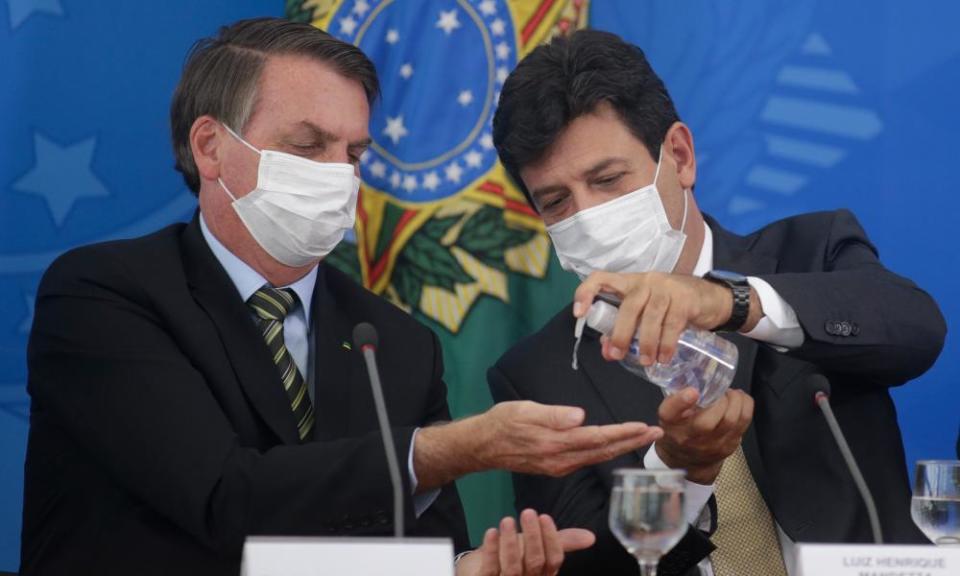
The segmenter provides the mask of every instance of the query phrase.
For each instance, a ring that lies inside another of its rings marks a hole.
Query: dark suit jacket
[[[354,324],[371,321],[379,330],[379,364],[398,457],[406,464],[414,427],[449,418],[440,347],[434,334],[398,309],[359,286],[335,269],[321,265],[313,301],[316,427],[313,440],[299,445],[292,413],[277,370],[245,303],[205,242],[196,217],[191,223],[171,226],[147,237],[86,247],[65,254],[52,265],[41,282],[28,352],[31,421],[26,461],[21,574],[111,575],[116,574],[237,575],[244,536],[255,534],[314,535],[384,535],[392,533],[392,492],[365,367],[359,352],[348,349]],[[468,545],[462,507],[452,484],[417,521],[409,498],[405,504],[409,534],[453,537],[458,550]]]
[[[755,400],[755,418],[742,443],[752,475],[777,522],[794,542],[870,542],[868,517],[854,483],[804,380],[815,371],[831,380],[833,408],[879,506],[884,538],[890,542],[926,542],[909,517],[910,487],[896,412],[888,390],[920,375],[932,365],[942,347],[946,328],[936,303],[913,283],[886,270],[854,216],[847,211],[804,215],[780,221],[745,237],[734,235],[708,220],[714,236],[714,267],[763,278],[795,309],[806,337],[802,347],[783,354],[740,335],[727,335],[739,348],[739,363],[733,387],[749,392]],[[598,338],[585,339],[579,351],[580,371],[571,370],[574,321],[569,308],[560,312],[539,332],[509,350],[487,374],[495,401],[521,399],[585,407],[589,423],[602,424],[627,421],[656,422],[661,390],[602,358]],[[554,515],[561,527],[582,526],[598,532],[598,544],[590,550],[570,555],[562,574],[636,574],[637,568],[607,529],[607,505],[614,467],[642,466],[643,450],[559,479],[514,475],[517,507],[532,507]],[[683,574],[713,549],[703,534],[692,529],[661,566],[661,574]]]

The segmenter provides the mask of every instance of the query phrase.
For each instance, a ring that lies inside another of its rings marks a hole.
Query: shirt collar
[[[702,277],[708,272],[713,269],[713,241],[712,232],[709,226],[704,221],[704,237],[701,249],[697,262],[693,271],[693,276]]]
[[[204,216],[201,211],[200,224],[202,234],[209,247],[234,284],[245,303],[248,299],[267,282],[265,278],[235,255],[219,241],[206,225]],[[310,320],[311,304],[318,273],[318,266],[315,266],[309,273],[299,280],[289,285],[277,288],[288,288],[294,291],[302,304],[307,326],[310,327]]]

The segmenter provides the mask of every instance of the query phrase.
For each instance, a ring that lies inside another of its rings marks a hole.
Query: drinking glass
[[[914,522],[933,543],[940,546],[960,546],[960,461],[938,460],[924,460],[917,462],[914,488],[911,509],[911,514]]]
[[[628,552],[637,559],[642,576],[656,576],[657,564],[661,556],[671,549],[682,537],[687,527],[684,511],[684,486],[685,470],[653,470],[622,468],[614,470],[609,516],[609,524],[613,533]]]

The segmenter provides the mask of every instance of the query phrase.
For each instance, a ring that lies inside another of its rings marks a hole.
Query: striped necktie
[[[736,451],[724,461],[716,482],[715,495],[717,502],[717,529],[711,540],[718,547],[710,556],[716,576],[786,576],[782,551],[773,518],[762,497],[750,472],[741,446]]]
[[[300,441],[305,441],[311,434],[314,424],[314,410],[308,394],[305,381],[284,343],[283,330],[284,319],[297,304],[298,299],[292,290],[273,288],[267,284],[258,290],[247,302],[256,315],[256,320],[275,364],[278,369],[295,418]]]

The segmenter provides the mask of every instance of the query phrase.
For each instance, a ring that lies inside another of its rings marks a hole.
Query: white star
[[[24,294],[25,303],[27,310],[27,314],[19,326],[19,332],[23,334],[28,334],[30,331],[33,323],[35,303],[35,294]]]
[[[413,75],[414,71],[413,67],[410,63],[406,63],[401,66],[399,73],[401,77],[405,79],[409,79]]]
[[[458,20],[458,13],[456,9],[448,11],[441,11],[440,16],[435,26],[443,30],[448,37],[453,31],[461,26]]]
[[[403,124],[403,116],[401,115],[394,118],[387,116],[387,125],[383,131],[392,141],[395,145],[399,143],[400,139],[409,133]]]
[[[9,18],[11,30],[15,30],[34,13],[43,13],[58,16],[63,16],[64,12],[60,0],[8,0]]]
[[[384,178],[386,174],[386,164],[381,161],[377,160],[372,163],[370,167],[370,171],[371,175],[377,178]]]
[[[397,43],[400,38],[398,30],[394,29],[390,29],[387,33],[385,39],[387,43],[392,45]]]
[[[69,146],[59,146],[35,132],[35,164],[31,171],[19,178],[12,186],[15,190],[39,196],[45,200],[51,215],[57,227],[62,226],[77,200],[84,197],[104,197],[109,195],[109,191],[98,177],[90,170],[96,143],[96,138],[90,138]]]
[[[492,22],[490,26],[493,35],[497,36],[501,36],[505,34],[506,28],[505,22],[502,19],[498,18]]]
[[[480,139],[480,144],[484,149],[489,150],[494,148],[493,139],[491,133],[484,133]]]
[[[462,90],[459,94],[457,99],[460,104],[465,107],[469,105],[473,100],[473,96],[471,90]]]
[[[418,186],[416,177],[412,175],[406,175],[403,179],[403,183],[402,185],[403,189],[410,193],[416,190]]]
[[[493,16],[496,12],[495,2],[492,0],[483,0],[478,7],[481,13],[487,16]]]
[[[503,60],[507,59],[510,53],[510,46],[505,42],[501,42],[495,47],[497,58]]]
[[[509,75],[509,70],[505,67],[498,67],[496,71],[496,77],[497,81],[501,84],[505,82]]]
[[[482,154],[476,151],[477,150],[473,150],[465,155],[465,159],[468,166],[474,168],[479,168],[482,162]]]
[[[362,18],[370,8],[370,6],[366,0],[357,0],[352,11]]]
[[[454,162],[445,167],[445,174],[447,179],[455,183],[459,183],[462,175],[463,171],[459,164]]]
[[[431,171],[424,176],[422,185],[426,189],[432,191],[436,189],[440,185],[440,180],[437,173],[435,171]]]
[[[401,183],[401,177],[398,172],[394,171],[391,175],[390,180],[389,179],[390,185],[394,188],[398,188]]]
[[[368,148],[361,154],[360,158],[360,162],[363,166],[369,162],[371,156],[371,152]]]
[[[357,25],[357,21],[350,16],[340,19],[340,29],[344,34],[349,35],[353,35]]]

